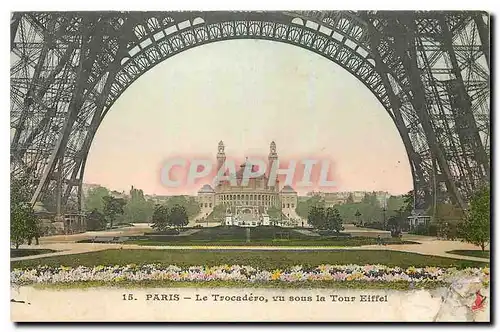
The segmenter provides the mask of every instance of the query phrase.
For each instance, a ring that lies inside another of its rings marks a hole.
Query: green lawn
[[[251,228],[247,228],[236,226],[217,226],[215,227],[208,227],[197,229],[196,232],[185,236],[175,236],[152,232],[144,234],[144,239],[148,238],[154,241],[175,241],[182,242],[198,240],[205,241],[223,241],[227,240],[240,241],[246,241],[247,237],[247,230],[250,230],[250,238],[252,241],[257,240],[272,240],[277,239],[300,240],[311,240],[313,241],[322,239],[333,240],[338,239],[342,240],[346,238],[345,234],[341,233],[336,236],[313,236],[301,233],[298,229],[278,227],[279,226],[259,226]]]
[[[10,257],[12,258],[28,256],[43,254],[48,253],[55,252],[55,250],[47,249],[11,249],[10,252]]]
[[[260,226],[248,229],[236,226],[217,226],[198,229],[192,234],[181,236],[163,234],[160,232],[150,232],[143,235],[133,236],[126,243],[142,245],[167,246],[185,246],[190,245],[213,246],[224,246],[228,245],[235,246],[325,246],[340,247],[370,245],[378,244],[377,238],[363,237],[350,237],[343,233],[330,235],[314,236],[302,233],[297,229],[285,228],[274,226]],[[412,241],[404,241],[398,238],[381,239],[386,244],[414,244],[419,243]],[[94,241],[94,239],[87,239],[78,242],[87,243]],[[250,242],[247,242],[247,230],[250,230]]]
[[[490,258],[490,251],[488,250],[483,251],[481,250],[451,250],[453,251],[448,251],[447,253],[459,255],[476,257],[483,258]]]
[[[344,247],[352,247],[366,245],[373,245],[378,243],[376,238],[359,237],[349,238],[330,238],[332,239],[318,238],[281,240],[263,239],[252,240],[249,242],[239,239],[201,240],[187,240],[180,237],[176,237],[168,240],[143,239],[127,241],[126,244],[131,244],[155,246],[321,246]],[[391,238],[382,240],[384,244],[418,244],[418,242],[410,241],[405,241],[395,238]]]
[[[167,265],[173,264],[182,267],[197,265],[213,266],[225,264],[230,264],[250,265],[257,268],[268,269],[284,268],[296,265],[302,265],[306,267],[315,267],[322,264],[383,264],[389,266],[399,266],[405,268],[410,266],[423,267],[427,266],[454,267],[461,268],[477,266],[488,266],[488,263],[401,252],[385,250],[348,250],[308,251],[288,250],[284,251],[248,250],[129,250],[114,249],[81,254],[65,255],[29,260],[11,262],[11,268],[23,268],[41,265],[58,266],[67,266],[124,265],[132,263],[139,264],[157,263]]]

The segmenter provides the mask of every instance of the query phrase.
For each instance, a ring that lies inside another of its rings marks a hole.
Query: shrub
[[[181,233],[176,229],[167,229],[162,231],[156,232],[147,233],[144,235],[178,235]]]
[[[331,230],[319,230],[318,233],[319,235],[323,236],[327,236],[344,237],[348,237],[352,236],[348,233],[342,233]]]
[[[432,223],[424,224],[426,223],[422,224],[418,224],[410,233],[412,234],[419,235],[433,236],[437,236],[438,226],[436,223]]]

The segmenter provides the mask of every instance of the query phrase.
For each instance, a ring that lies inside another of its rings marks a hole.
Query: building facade
[[[245,168],[255,170],[253,165],[247,161],[241,165],[235,174],[225,174],[236,179],[235,183],[229,180],[225,181],[220,181],[214,188],[206,183],[198,192],[197,199],[200,205],[201,212],[200,216],[208,216],[216,206],[223,206],[228,213],[236,214],[236,211],[249,211],[247,218],[255,218],[250,216],[266,214],[268,209],[273,208],[278,209],[290,215],[295,215],[295,210],[297,203],[297,193],[289,186],[285,186],[280,192],[279,187],[279,180],[277,179],[271,183],[269,181],[269,173],[247,179],[247,181],[243,181]],[[268,170],[272,168],[273,163],[278,162],[278,156],[275,141],[271,142],[268,158]],[[223,166],[226,160],[225,149],[224,143],[221,141],[218,146],[217,163],[218,169]],[[293,213],[289,213],[293,209]]]
[[[298,201],[298,197],[297,193],[291,186],[287,185],[285,186],[284,186],[280,193],[281,200],[282,206],[281,205],[283,215],[288,218],[297,218],[296,209]]]

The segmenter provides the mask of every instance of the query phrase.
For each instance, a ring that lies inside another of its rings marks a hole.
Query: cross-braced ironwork
[[[299,46],[325,57],[341,66],[361,81],[380,101],[395,123],[407,152],[413,177],[416,208],[426,208],[440,200],[449,200],[465,209],[475,187],[489,180],[490,167],[489,76],[489,15],[481,12],[348,12],[303,11],[299,12],[17,12],[12,14],[11,29],[11,171],[13,176],[29,178],[32,188],[32,203],[42,200],[59,213],[82,209],[82,180],[89,148],[99,125],[113,104],[126,88],[145,72],[166,59],[187,49],[212,42],[235,39],[264,39]]]

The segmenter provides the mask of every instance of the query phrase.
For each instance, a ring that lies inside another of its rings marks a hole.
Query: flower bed
[[[347,282],[352,281],[387,283],[396,282],[421,283],[452,283],[460,279],[474,277],[485,284],[489,284],[489,268],[468,268],[464,269],[432,267],[418,268],[412,267],[405,269],[380,265],[321,265],[312,269],[305,269],[301,266],[295,266],[288,269],[270,271],[257,269],[250,266],[226,265],[210,267],[198,266],[192,266],[188,268],[182,268],[172,265],[167,267],[153,264],[138,266],[133,263],[126,266],[101,266],[90,267],[80,266],[75,268],[39,266],[37,268],[15,269],[11,272],[11,283],[15,285],[40,284],[57,284],[87,282],[101,282],[105,283],[130,282],[166,281],[175,282],[201,282],[220,281],[253,283],[284,282],[288,283],[305,282],[321,282],[328,281]]]

